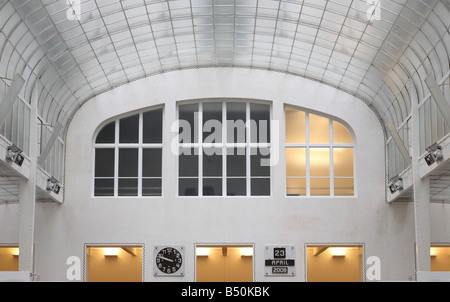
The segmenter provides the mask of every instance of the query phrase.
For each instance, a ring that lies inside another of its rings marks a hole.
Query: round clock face
[[[176,249],[171,247],[167,247],[162,249],[161,249],[156,256],[156,264],[159,270],[164,273],[168,274],[172,274],[176,272],[181,268],[182,262],[183,261],[181,253]]]

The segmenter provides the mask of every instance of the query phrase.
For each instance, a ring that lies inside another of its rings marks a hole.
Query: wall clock
[[[154,272],[155,276],[184,276],[184,246],[156,246],[154,256]]]

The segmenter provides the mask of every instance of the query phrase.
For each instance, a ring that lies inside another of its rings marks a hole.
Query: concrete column
[[[30,122],[30,146],[29,150],[30,168],[30,174],[28,180],[21,180],[20,185],[19,236],[19,271],[26,271],[33,272],[34,264],[34,236],[35,214],[36,186],[37,156],[38,158],[37,119],[37,94],[33,91],[31,103]]]
[[[418,102],[415,88],[411,86],[412,118],[412,132],[411,130],[413,152],[412,163],[413,178],[414,194],[414,208],[415,228],[416,250],[416,271],[430,271],[430,185],[428,177],[421,179],[419,167],[420,165],[421,148],[420,143],[420,126]]]

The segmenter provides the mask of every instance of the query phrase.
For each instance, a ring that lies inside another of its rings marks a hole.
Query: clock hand
[[[171,262],[175,262],[174,261],[173,259],[170,259],[160,255],[158,255],[158,258]]]

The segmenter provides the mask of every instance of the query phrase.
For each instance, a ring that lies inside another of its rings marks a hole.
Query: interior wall
[[[402,203],[391,205],[386,203],[384,136],[380,122],[368,106],[354,97],[329,86],[291,75],[260,70],[205,68],[164,73],[124,85],[96,97],[84,104],[72,119],[66,138],[65,202],[61,205],[46,203],[36,205],[36,271],[43,280],[67,280],[67,258],[73,256],[83,259],[85,243],[100,244],[113,242],[140,243],[150,247],[163,244],[185,246],[185,273],[181,278],[153,276],[153,253],[146,253],[143,268],[146,281],[195,281],[195,257],[194,246],[196,242],[223,244],[251,242],[254,246],[254,281],[305,281],[303,246],[307,242],[363,242],[368,256],[378,256],[381,261],[381,278],[389,280],[405,280],[414,273],[414,232],[412,204]],[[279,140],[274,140],[273,150],[278,151],[279,161],[272,168],[271,196],[238,198],[206,197],[177,197],[177,156],[170,151],[176,134],[172,129],[176,114],[178,101],[209,98],[255,100],[264,100],[272,103],[272,119],[280,122]],[[353,130],[355,137],[355,196],[302,198],[285,196],[284,104],[305,108],[342,119]],[[136,198],[93,198],[93,143],[96,132],[108,121],[136,112],[164,104],[163,186],[162,197]],[[266,244],[291,244],[297,246],[295,276],[283,277],[264,276],[264,248]],[[58,253],[50,255],[47,250],[58,250]]]
[[[18,247],[14,246],[0,246],[0,271],[18,271],[19,267],[19,258],[15,253]]]

